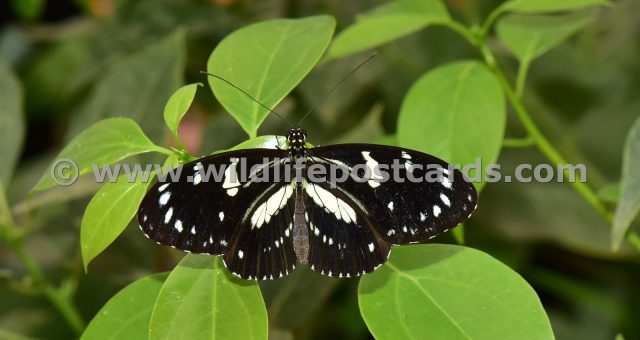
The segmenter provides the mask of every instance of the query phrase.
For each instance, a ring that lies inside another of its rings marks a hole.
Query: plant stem
[[[479,49],[485,62],[494,73],[499,81],[510,103],[527,131],[529,136],[544,156],[556,166],[568,164],[566,160],[558,150],[554,147],[540,130],[535,123],[521,101],[521,97],[512,87],[497,64],[496,59],[491,49],[487,46],[485,36],[488,31],[495,20],[503,12],[503,8],[499,6],[490,16],[485,23],[479,36],[474,35],[468,28],[455,22],[445,23],[444,26],[448,27],[457,32],[471,44]],[[574,181],[570,183],[573,187],[592,207],[597,212],[612,224],[614,216],[606,207],[598,197],[591,187],[585,183],[578,181]],[[636,250],[640,251],[640,236],[631,230],[627,235],[626,239]],[[524,92],[524,85],[529,62],[525,67],[521,67],[518,76],[520,91]],[[564,174],[567,178],[571,178],[569,168],[563,167]]]
[[[517,75],[515,92],[518,98],[522,98],[523,96],[526,84],[526,80],[529,68],[531,61],[528,57],[521,60]]]
[[[537,147],[547,159],[557,166],[568,164],[566,160],[554,146],[549,141],[539,129],[524,106],[521,100],[511,86],[500,69],[495,64],[492,68],[503,88],[508,99],[526,130],[528,131],[530,137],[534,140]],[[613,223],[613,215],[600,200],[597,195],[590,186],[580,181],[574,181],[570,183],[573,187],[592,207],[596,211],[606,219],[609,223]],[[640,236],[630,231],[626,239],[640,252]],[[570,177],[569,168],[563,168],[565,176]]]
[[[40,289],[43,294],[64,318],[73,331],[79,336],[85,327],[82,318],[68,296],[64,295],[61,291],[57,289],[46,279],[37,263],[27,251],[22,239],[18,239],[13,242],[14,250],[36,284]]]
[[[56,289],[46,278],[37,263],[31,256],[26,248],[21,230],[16,227],[11,215],[3,188],[0,185],[0,227],[2,230],[0,236],[15,252],[34,282],[36,286],[65,319],[71,328],[77,335],[81,334],[84,328],[84,323],[78,311],[72,303],[71,299],[60,290]]]

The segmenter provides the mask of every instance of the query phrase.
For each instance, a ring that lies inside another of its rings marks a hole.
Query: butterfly
[[[312,270],[328,276],[342,278],[357,277],[373,271],[387,261],[392,246],[420,242],[431,239],[468,219],[477,206],[477,191],[460,171],[438,158],[421,152],[398,147],[370,144],[340,144],[307,148],[307,131],[299,127],[290,129],[287,134],[287,148],[234,150],[209,156],[180,166],[177,180],[169,177],[151,186],[141,203],[136,217],[145,236],[158,243],[192,253],[222,255],[224,264],[235,276],[250,280],[274,280],[289,274],[299,264],[308,264]],[[271,112],[281,117],[240,88],[218,76],[212,75],[237,89]],[[372,57],[368,58],[326,94],[323,99]],[[207,176],[209,168],[219,176]]]
[[[421,242],[433,238],[466,220],[476,208],[477,192],[461,172],[440,159],[421,152],[397,147],[369,144],[343,144],[306,148],[307,132],[296,127],[287,133],[288,149],[248,149],[225,152],[200,159],[182,166],[179,179],[159,182],[152,186],[139,207],[138,218],[142,231],[152,240],[187,252],[222,255],[224,264],[235,275],[243,279],[256,280],[276,279],[288,274],[300,263],[309,264],[312,270],[332,277],[355,277],[374,271],[387,260],[393,245]],[[256,181],[257,174],[270,170],[282,174],[297,161],[301,162],[301,180],[279,181]],[[331,166],[346,170],[358,167],[371,170],[371,175],[360,179],[349,177],[341,181],[330,182]],[[394,160],[402,166],[396,166],[398,178],[406,178],[402,183],[390,179],[384,181],[379,170],[392,167]],[[220,180],[202,181],[202,169],[219,169]],[[428,178],[428,171],[436,171],[440,180],[415,182],[407,180],[409,170],[414,178]],[[325,174],[325,178],[309,180],[311,168]],[[243,182],[239,165],[253,170]]]

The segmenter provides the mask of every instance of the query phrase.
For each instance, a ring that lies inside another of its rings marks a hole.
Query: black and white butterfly
[[[156,242],[189,252],[222,255],[225,264],[232,273],[241,278],[255,280],[276,279],[288,274],[300,263],[309,264],[312,270],[333,277],[356,277],[373,271],[387,260],[392,246],[428,240],[454,227],[468,218],[476,207],[477,192],[460,171],[434,156],[403,148],[369,144],[344,144],[305,148],[306,131],[296,128],[289,131],[287,137],[289,147],[285,149],[246,149],[217,154],[183,165],[178,181],[159,182],[151,187],[139,208],[138,220],[144,233]],[[284,171],[297,161],[302,161],[301,179],[286,181],[255,181],[250,175],[244,182],[240,173],[240,158],[244,167]],[[326,170],[325,174],[330,174],[330,166],[337,166],[341,169],[351,169],[361,164],[372,172],[362,181],[350,177],[340,182],[310,180],[308,171],[312,166]],[[391,179],[384,181],[377,170],[385,165],[390,166],[394,160],[402,162],[398,172],[400,178],[406,178],[411,170],[414,178],[425,176],[428,169],[439,169],[439,181],[414,182],[406,180],[400,183]],[[202,181],[202,170],[212,166],[225,171],[218,181]]]

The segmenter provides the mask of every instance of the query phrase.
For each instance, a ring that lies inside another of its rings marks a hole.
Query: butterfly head
[[[289,144],[292,150],[300,150],[304,149],[307,136],[307,132],[301,128],[293,128],[288,131],[287,138]]]

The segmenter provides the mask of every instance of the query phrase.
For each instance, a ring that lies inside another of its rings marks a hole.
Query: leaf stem
[[[529,68],[531,62],[530,58],[525,58],[521,60],[517,75],[516,82],[516,88],[515,92],[518,98],[522,98],[523,96],[526,85],[526,80]]]
[[[503,147],[514,148],[522,148],[529,147],[537,145],[536,144],[535,140],[530,136],[526,136],[528,137],[520,138],[505,138],[503,142]]]

